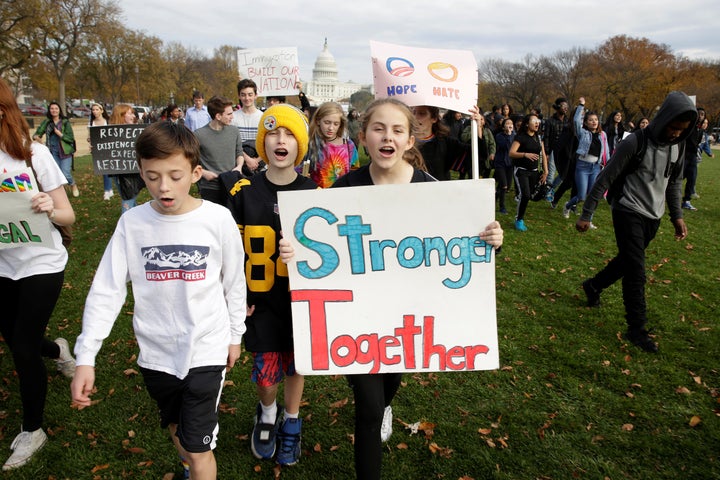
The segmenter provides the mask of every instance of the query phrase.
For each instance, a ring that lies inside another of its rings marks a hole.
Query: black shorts
[[[177,436],[182,447],[187,451],[193,453],[202,453],[215,448],[218,429],[218,406],[225,375],[225,365],[192,368],[184,379],[180,379],[173,375],[140,367],[148,392],[158,405],[162,428],[166,428],[171,424],[177,424]]]

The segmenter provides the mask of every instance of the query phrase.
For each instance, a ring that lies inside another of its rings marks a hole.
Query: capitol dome
[[[315,62],[313,72],[313,81],[330,82],[338,80],[338,70],[337,65],[333,56],[328,49],[327,39],[326,37],[322,52],[318,56]]]

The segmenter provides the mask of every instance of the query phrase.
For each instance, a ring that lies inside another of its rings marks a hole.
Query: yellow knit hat
[[[267,109],[261,117],[258,127],[258,132],[256,138],[256,149],[260,158],[267,162],[268,160],[265,149],[264,141],[266,133],[281,127],[286,128],[292,132],[298,144],[298,154],[295,162],[295,166],[299,165],[303,160],[307,152],[309,139],[308,130],[308,120],[304,113],[294,106],[287,104],[276,104]]]

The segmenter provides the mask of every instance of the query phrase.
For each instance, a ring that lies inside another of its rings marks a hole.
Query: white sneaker
[[[563,209],[562,214],[564,218],[568,219],[569,217],[570,212],[570,208],[567,207],[567,205],[563,207]]]
[[[599,228],[591,222],[589,225],[589,229],[594,229],[592,230]]]
[[[108,200],[112,197],[114,196],[114,192],[111,190],[107,190],[109,191],[105,191],[103,195],[103,200],[107,201]]]
[[[2,470],[6,471],[20,467],[24,465],[30,461],[34,454],[40,450],[44,446],[47,441],[47,436],[41,427],[33,432],[23,431],[15,437],[10,447],[13,453],[3,465]]]
[[[393,417],[392,410],[391,406],[385,407],[380,433],[381,441],[386,443],[392,435],[392,423]]]
[[[55,343],[60,347],[60,356],[55,361],[57,365],[57,370],[65,376],[69,378],[73,378],[75,372],[76,362],[72,355],[67,341],[63,338],[56,338]]]

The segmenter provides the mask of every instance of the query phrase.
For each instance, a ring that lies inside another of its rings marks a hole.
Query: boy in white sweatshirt
[[[73,401],[81,406],[89,406],[95,379],[95,359],[125,300],[128,280],[132,283],[134,300],[133,326],[140,350],[138,361],[148,392],[159,406],[162,428],[167,427],[180,456],[188,462],[191,479],[216,479],[217,467],[213,453],[218,429],[218,404],[226,370],[231,368],[240,355],[241,338],[245,330],[246,302],[246,286],[243,268],[244,254],[242,240],[232,216],[226,208],[191,196],[190,187],[201,178],[199,143],[191,131],[167,122],[158,122],[146,128],[135,143],[140,172],[154,200],[128,212],[121,217],[99,265],[86,301],[82,332],[76,343],[77,366],[71,388]]]

